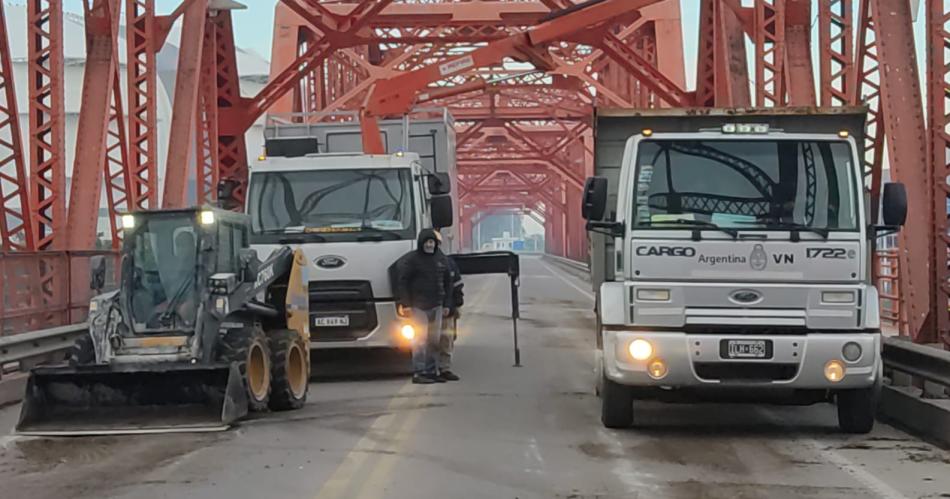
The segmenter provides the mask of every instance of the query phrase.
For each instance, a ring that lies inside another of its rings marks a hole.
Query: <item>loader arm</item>
[[[377,81],[360,112],[360,121],[364,154],[385,154],[377,119],[382,116],[406,114],[429,84],[457,75],[502,62],[506,58],[530,61],[541,70],[550,65],[550,57],[544,49],[551,43],[565,40],[577,34],[607,23],[618,23],[639,15],[639,10],[661,0],[591,0],[554,13],[539,24],[519,33],[493,41],[464,55],[433,64],[384,80]],[[476,83],[471,90],[484,88]]]

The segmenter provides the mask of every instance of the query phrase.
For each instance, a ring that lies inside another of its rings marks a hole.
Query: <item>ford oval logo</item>
[[[752,290],[736,290],[730,296],[730,300],[736,303],[744,305],[756,304],[763,300],[763,296],[759,292]]]
[[[334,269],[342,267],[346,264],[346,259],[340,256],[330,255],[326,255],[328,256],[323,256],[316,259],[315,263],[318,267],[326,269]]]

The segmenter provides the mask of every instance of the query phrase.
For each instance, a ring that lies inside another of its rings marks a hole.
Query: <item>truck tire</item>
[[[223,338],[220,350],[220,359],[232,363],[236,363],[241,376],[247,394],[249,411],[262,412],[267,410],[271,393],[271,356],[266,334],[258,327],[247,327],[241,329],[231,330]]]
[[[614,382],[602,374],[602,382],[600,392],[602,407],[601,420],[604,427],[617,429],[630,427],[633,422],[633,400],[632,393],[629,387]]]
[[[87,333],[76,339],[74,343],[67,352],[67,361],[70,366],[90,365],[95,363],[96,359],[94,347],[91,336]]]
[[[865,434],[870,432],[874,426],[877,401],[875,386],[861,389],[844,390],[837,392],[836,399],[839,427],[842,432],[856,434]]]
[[[305,405],[308,396],[310,371],[309,364],[309,349],[301,335],[292,330],[278,330],[270,332],[269,342],[272,358],[271,367],[272,391],[270,401],[270,410],[281,411],[299,409]]]

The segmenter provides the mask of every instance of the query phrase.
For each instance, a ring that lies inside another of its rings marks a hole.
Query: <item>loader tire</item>
[[[305,405],[309,388],[309,377],[310,371],[308,346],[300,334],[292,330],[277,330],[271,332],[269,336],[269,342],[272,358],[272,391],[270,401],[270,409],[276,411],[283,411],[299,409]]]
[[[240,373],[247,394],[249,411],[262,412],[268,409],[271,392],[271,356],[266,334],[258,327],[251,327],[229,331],[223,338],[220,350],[220,358],[225,361],[236,364]]]
[[[71,366],[89,365],[95,363],[96,359],[94,347],[92,339],[89,334],[83,334],[80,338],[76,339],[74,343],[69,349],[67,353],[67,362]]]

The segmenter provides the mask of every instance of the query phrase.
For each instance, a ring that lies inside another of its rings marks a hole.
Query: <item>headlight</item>
[[[825,365],[824,374],[827,380],[835,383],[840,381],[843,379],[845,372],[845,368],[841,361],[837,360],[831,360]]]
[[[200,214],[200,223],[203,225],[211,225],[215,223],[215,217],[214,212],[210,211],[202,211]]]
[[[409,324],[406,324],[401,327],[400,332],[403,338],[410,341],[414,339],[415,333],[413,326]]]
[[[637,289],[637,299],[643,301],[669,301],[671,297],[670,289]]]
[[[224,297],[220,297],[215,300],[215,308],[218,313],[222,314],[226,314],[228,311],[228,299]]]
[[[133,229],[135,225],[135,217],[130,214],[122,215],[120,220],[122,229],[127,230]]]
[[[639,361],[643,361],[652,357],[653,353],[653,347],[649,341],[641,339],[635,339],[628,345],[628,351],[633,359]]]
[[[843,304],[853,303],[855,300],[855,293],[852,291],[826,291],[822,293],[822,302],[826,303]]]
[[[98,301],[94,300],[90,302],[89,306],[89,310],[90,314],[95,313],[98,311]]]
[[[861,347],[858,343],[852,342],[848,342],[843,346],[842,351],[842,355],[846,361],[851,362],[855,362],[861,358],[863,352]]]

